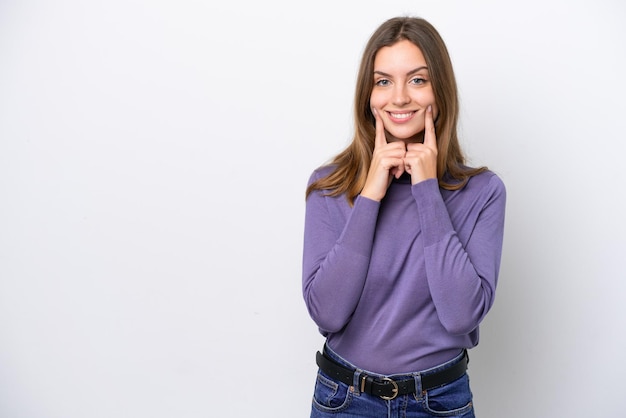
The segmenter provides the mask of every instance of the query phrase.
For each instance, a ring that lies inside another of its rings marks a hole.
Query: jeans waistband
[[[323,353],[318,352],[316,356],[316,362],[320,369],[330,377],[351,386],[355,392],[364,392],[388,400],[394,399],[398,396],[413,393],[420,394],[427,390],[445,385],[463,376],[466,372],[468,361],[467,351],[463,350],[458,356],[451,360],[438,366],[419,372],[404,374],[382,375],[357,368],[349,362],[344,359],[325,345]]]

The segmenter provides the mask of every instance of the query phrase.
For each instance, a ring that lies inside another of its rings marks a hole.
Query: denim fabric
[[[348,385],[333,379],[319,369],[317,377],[312,404],[311,418],[345,418],[349,417],[406,418],[451,417],[474,418],[474,411],[472,401],[472,395],[469,385],[469,378],[466,373],[460,378],[443,386],[418,393],[399,396],[392,400],[385,400],[375,396],[359,392],[358,384]],[[387,376],[395,380],[415,379],[416,387],[421,387],[421,377],[453,365],[462,359],[463,352],[458,357],[437,367],[412,374]],[[326,355],[341,364],[354,368],[356,367],[343,359],[331,350],[325,346]],[[364,371],[356,370],[354,383],[358,382],[358,375]],[[365,371],[366,375],[382,378],[383,376]]]

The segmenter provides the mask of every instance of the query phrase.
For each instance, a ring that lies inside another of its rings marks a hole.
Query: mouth
[[[408,121],[414,116],[416,112],[414,111],[397,112],[393,112],[387,111],[388,117],[389,115],[390,120],[396,123],[403,123]]]

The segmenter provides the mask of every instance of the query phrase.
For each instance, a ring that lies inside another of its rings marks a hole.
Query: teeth
[[[413,112],[408,112],[410,113],[390,113],[392,117],[396,118],[397,119],[405,119],[410,117],[411,115],[412,117]]]

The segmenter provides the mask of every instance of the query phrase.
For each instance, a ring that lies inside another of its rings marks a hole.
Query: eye
[[[390,81],[386,79],[382,79],[375,81],[375,85],[378,86],[388,86],[390,83]]]
[[[412,84],[417,85],[425,84],[427,81],[427,80],[421,77],[416,77],[410,80],[411,85]]]

